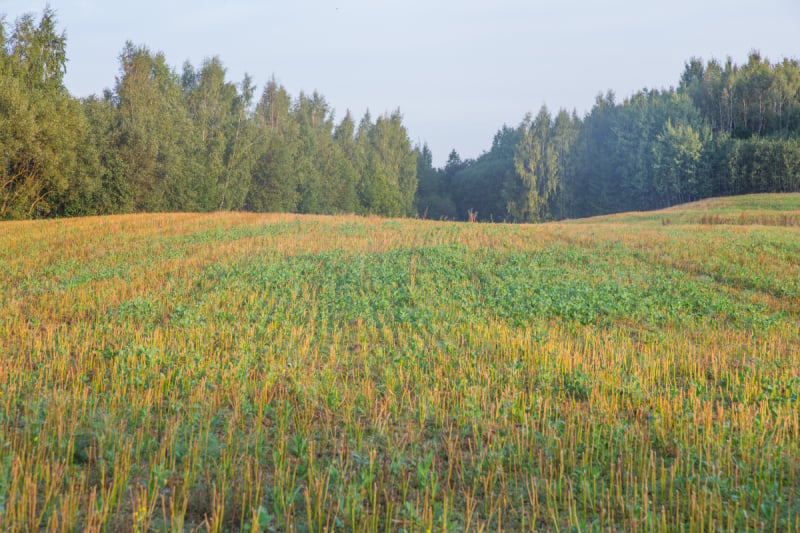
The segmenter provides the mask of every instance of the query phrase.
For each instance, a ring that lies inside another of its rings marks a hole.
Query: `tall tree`
[[[126,213],[134,210],[133,199],[133,190],[125,175],[125,164],[121,156],[119,149],[120,142],[119,117],[120,112],[116,104],[116,98],[110,91],[106,91],[102,99],[94,96],[85,99],[82,103],[82,109],[87,118],[91,143],[96,151],[98,159],[97,174],[99,185],[93,196],[92,203],[93,212],[97,214]]]
[[[371,123],[368,111],[362,120],[356,138],[365,154],[365,166],[362,171],[359,190],[362,206],[367,212],[391,216],[407,216],[414,213],[414,199],[417,187],[416,164],[416,153],[411,149],[411,145],[399,111],[379,117],[375,123]]]
[[[253,164],[252,182],[245,201],[245,208],[250,210],[280,212],[295,211],[298,205],[297,188],[297,178],[294,168],[298,144],[299,128],[291,113],[291,99],[287,91],[273,77],[264,88],[260,99],[256,107],[255,120],[257,131],[258,154]]]
[[[433,154],[426,143],[422,146],[416,148],[417,156],[417,173],[418,183],[416,195],[417,211],[421,217],[433,219],[452,219],[457,217],[457,210],[451,194],[457,189],[447,188],[445,180],[445,171],[433,168]],[[454,150],[450,155],[461,161],[457,154]],[[463,187],[459,187],[457,191],[462,191]]]
[[[550,215],[559,219],[568,217],[571,209],[570,202],[571,185],[570,181],[572,169],[571,160],[571,152],[578,135],[580,126],[580,121],[574,111],[571,116],[563,108],[555,117],[552,127],[552,142],[556,157],[558,178],[556,186],[555,197],[551,202]]]
[[[554,198],[559,185],[559,170],[558,153],[553,142],[551,132],[551,116],[546,106],[542,106],[535,119],[531,121],[530,116],[525,117],[522,127],[523,132],[515,154],[515,167],[523,185],[523,195],[509,200],[509,211],[514,218],[521,221],[538,221],[550,218],[550,202]]]
[[[96,161],[88,136],[86,121],[77,102],[70,97],[63,84],[63,77],[66,70],[66,36],[56,31],[55,13],[47,8],[37,23],[31,14],[17,20],[7,39],[4,24],[0,23],[0,129],[0,219],[44,216],[51,213],[80,214],[90,209],[85,200],[97,183],[91,170]]]
[[[334,143],[333,158],[334,171],[331,177],[330,198],[335,211],[349,213],[354,213],[359,211],[358,197],[357,192],[358,174],[356,169],[360,167],[362,156],[355,141],[355,124],[349,109],[336,128],[333,139]]]
[[[135,46],[128,41],[120,56],[120,72],[115,89],[115,98],[119,109],[118,148],[123,165],[123,173],[132,193],[134,209],[151,211],[166,210],[196,210],[202,207],[200,201],[206,186],[196,178],[203,173],[197,155],[203,150],[199,137],[194,134],[192,121],[186,107],[177,75],[167,66],[163,53],[152,54],[145,46]]]
[[[226,72],[219,58],[215,57],[204,61],[199,71],[195,70],[189,62],[185,63],[182,84],[189,113],[193,123],[193,131],[202,149],[198,154],[198,162],[201,173],[196,177],[199,207],[206,210],[241,207],[249,185],[250,162],[243,155],[243,148],[253,141],[247,118],[248,108],[252,104],[253,90],[252,82],[246,74],[241,86],[241,95],[235,84],[225,80]]]
[[[297,179],[298,203],[297,208],[299,212],[309,213],[332,212],[329,200],[333,191],[332,175],[333,171],[333,148],[332,143],[333,119],[328,102],[316,91],[309,95],[301,92],[294,106],[294,117],[299,127],[299,142],[294,171]]]
[[[693,129],[691,125],[682,123],[673,124],[672,119],[668,119],[653,148],[656,158],[654,170],[661,175],[656,185],[654,192],[662,197],[664,205],[674,205],[698,198],[698,185],[703,144],[699,132]]]

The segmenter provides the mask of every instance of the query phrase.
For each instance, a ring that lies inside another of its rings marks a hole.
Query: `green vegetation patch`
[[[0,526],[10,531],[55,528],[157,531],[419,531],[794,530],[800,523],[800,452],[797,429],[800,376],[797,229],[762,225],[699,225],[689,219],[699,206],[690,206],[667,225],[626,215],[578,223],[521,226],[464,224],[348,217],[148,215],[26,224],[7,238],[18,251],[0,272]]]

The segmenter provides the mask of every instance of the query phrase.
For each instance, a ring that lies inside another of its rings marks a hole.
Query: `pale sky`
[[[336,112],[337,122],[349,108],[358,121],[368,107],[374,117],[399,107],[413,143],[427,141],[439,166],[454,147],[463,158],[476,157],[489,148],[495,132],[504,124],[517,125],[528,111],[535,113],[543,103],[554,112],[560,108],[575,109],[581,116],[590,110],[598,93],[612,89],[619,101],[642,88],[665,88],[677,84],[686,61],[695,56],[744,63],[750,50],[757,49],[772,61],[800,57],[800,0],[576,0],[546,1],[497,0],[330,0],[261,1],[249,0],[138,0],[134,2],[83,0],[50,0],[61,30],[66,30],[68,59],[66,86],[74,96],[86,96],[113,87],[118,70],[118,56],[126,40],[163,52],[169,64],[179,72],[187,59],[197,66],[207,57],[218,55],[226,66],[229,80],[238,82],[247,71],[261,89],[273,74],[295,98],[302,91],[319,91]],[[40,14],[47,2],[28,0],[0,0],[0,12],[9,24],[25,12]]]

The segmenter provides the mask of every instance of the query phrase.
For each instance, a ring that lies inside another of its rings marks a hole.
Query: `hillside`
[[[800,194],[718,198],[663,210],[536,225],[468,224],[395,219],[230,213],[130,215],[0,223],[0,530],[54,530],[363,531],[678,530],[796,530],[800,517]]]

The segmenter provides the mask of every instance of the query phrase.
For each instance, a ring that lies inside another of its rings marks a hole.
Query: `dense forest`
[[[751,193],[800,191],[800,63],[786,59],[774,66],[753,51],[745,65],[693,59],[686,65],[676,90],[643,90],[617,104],[614,93],[600,94],[590,112],[582,118],[561,109],[555,116],[544,106],[535,117],[527,115],[517,128],[503,127],[495,136],[490,150],[474,160],[462,161],[456,151],[451,152],[445,169],[432,169],[430,153],[423,147],[419,155],[417,204],[421,214],[434,218],[444,217],[460,219],[471,216],[489,220],[536,221],[588,216],[605,213],[660,208],[708,197]]]
[[[317,92],[292,98],[273,78],[258,96],[249,76],[237,84],[227,81],[225,69],[218,57],[206,60],[198,68],[186,62],[180,75],[166,63],[164,55],[127,42],[119,57],[119,73],[114,87],[102,96],[78,100],[69,95],[63,84],[66,56],[65,34],[57,32],[53,13],[46,10],[38,22],[31,15],[20,18],[11,30],[0,34],[0,218],[84,215],[142,211],[200,211],[223,210],[290,211],[306,213],[374,213],[392,216],[410,216],[415,213],[416,157],[398,111],[373,119],[368,113],[357,122],[348,112],[334,125],[333,110]]]
[[[435,218],[529,222],[662,207],[711,196],[800,190],[800,64],[794,58],[773,64],[753,51],[744,65],[691,59],[674,89],[640,91],[618,104],[613,93],[601,94],[585,117],[562,110],[554,115],[545,107],[515,127],[502,126],[489,150],[473,160],[462,160],[454,150],[443,169],[434,168],[429,147],[411,145],[399,110],[373,119],[369,112],[357,121],[348,111],[338,123],[325,98],[316,92],[292,97],[273,77],[259,93],[248,75],[237,84],[228,80],[220,58],[209,58],[197,67],[185,62],[180,72],[169,66],[163,54],[127,42],[122,50],[115,85],[100,96],[76,100],[64,87],[67,42],[50,9],[37,18],[30,14],[0,26],[0,219],[87,215],[145,211],[249,210],[312,213],[352,213]]]

